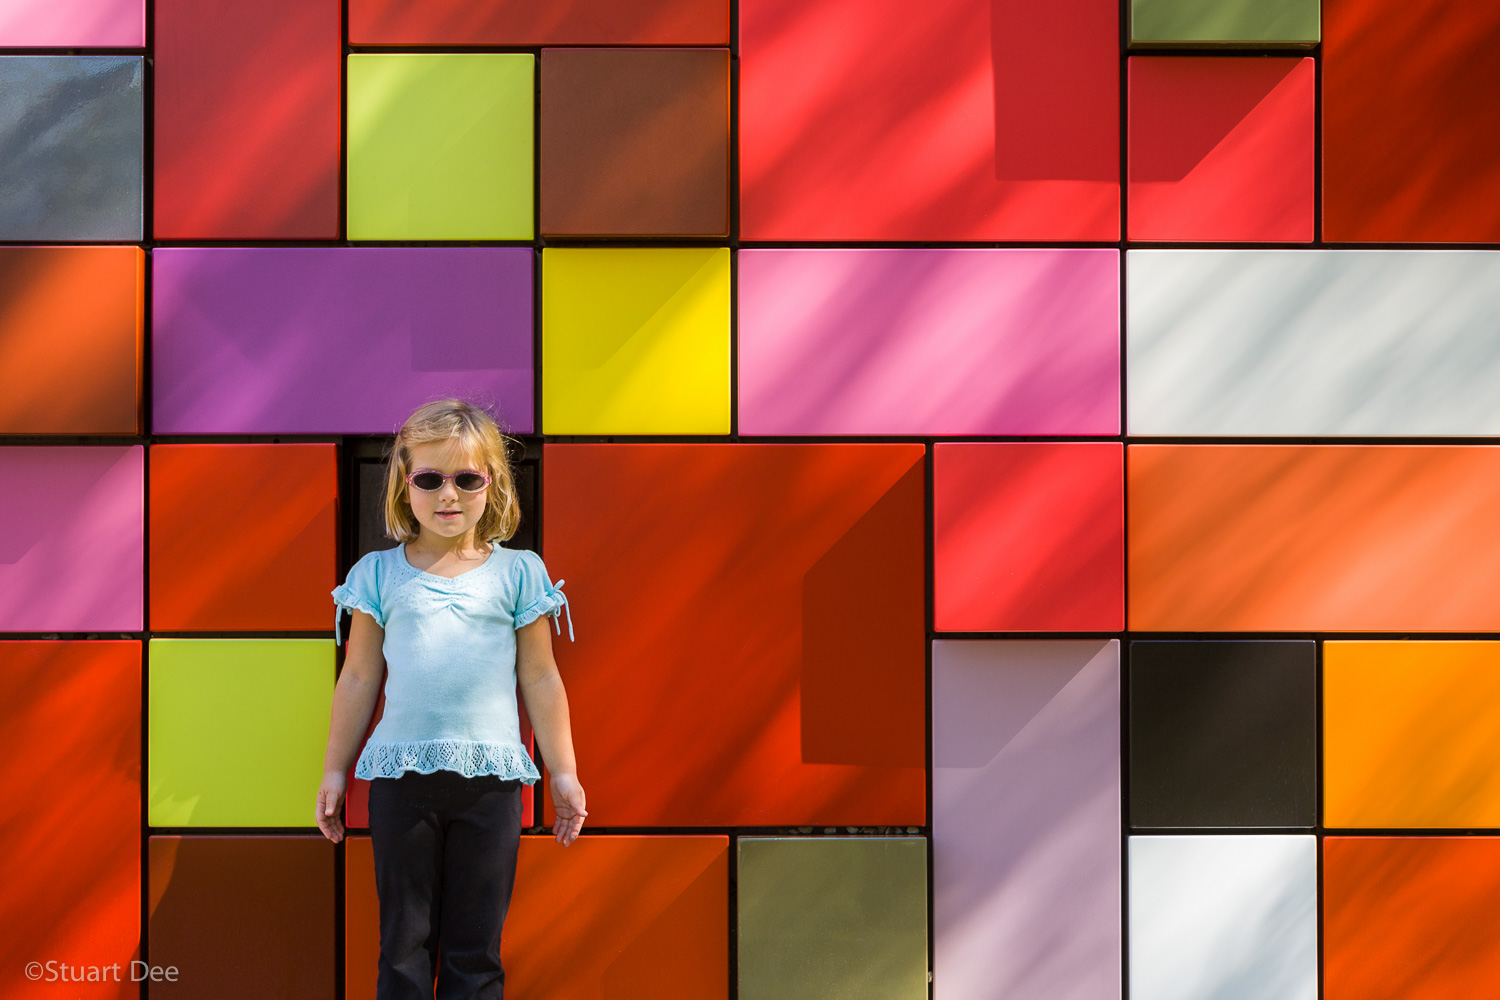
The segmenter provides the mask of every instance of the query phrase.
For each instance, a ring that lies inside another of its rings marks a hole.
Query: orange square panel
[[[1448,1000],[1493,996],[1500,981],[1500,837],[1328,837],[1323,842],[1324,1000]]]
[[[0,905],[0,962],[4,962],[3,996],[17,1000],[92,999],[136,994],[130,983],[60,982],[61,967],[119,965],[124,971],[139,954],[141,886],[140,841],[141,643],[135,640],[51,641],[0,641],[0,722],[11,750],[0,764],[0,787],[5,788],[5,806],[0,812],[0,856],[6,859],[6,891]],[[22,969],[30,962],[44,962],[41,980],[24,979]]]
[[[543,457],[547,565],[566,581],[578,628],[578,644],[561,644],[556,652],[568,691],[575,744],[593,826],[919,825],[925,821],[924,447],[916,444],[548,444]]]
[[[336,585],[337,478],[334,444],[298,444],[209,444],[153,445],[149,453],[150,541],[150,622],[153,629],[167,631],[234,630],[324,630],[330,625],[328,592]]]
[[[1475,632],[1500,631],[1500,519],[1500,448],[1487,446],[1365,445],[1133,445],[1127,448],[1129,629],[1141,631],[1246,631]]]

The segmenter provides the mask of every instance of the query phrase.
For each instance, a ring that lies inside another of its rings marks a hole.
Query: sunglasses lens
[[[411,478],[411,484],[422,491],[436,491],[442,487],[444,480],[442,476],[435,472],[421,472]]]
[[[455,477],[454,482],[458,489],[468,492],[476,492],[484,488],[486,484],[483,476],[474,472],[461,472]]]

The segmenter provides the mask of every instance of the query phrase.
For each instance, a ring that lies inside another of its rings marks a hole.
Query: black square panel
[[[1314,827],[1316,820],[1316,649],[1312,641],[1140,641],[1129,645],[1129,816],[1133,828]]]

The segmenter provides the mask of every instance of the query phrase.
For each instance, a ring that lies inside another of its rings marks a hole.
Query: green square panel
[[[149,646],[148,823],[154,827],[311,827],[327,742],[335,673],[333,644],[327,639],[151,639]]]
[[[1239,47],[1311,47],[1320,41],[1320,0],[1131,0],[1131,45],[1144,47],[1223,45]]]
[[[845,837],[765,838],[741,837],[738,841],[738,995],[741,1000],[821,1000],[847,997],[862,1000],[925,1000],[928,995],[927,892],[927,847],[925,838]]]
[[[351,54],[347,60],[347,227],[350,240],[530,240],[533,235],[533,121],[535,57],[531,54]]]

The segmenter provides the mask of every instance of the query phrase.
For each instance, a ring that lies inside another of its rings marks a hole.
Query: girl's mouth
[[[455,518],[461,516],[462,511],[439,511],[436,515],[442,518]]]

